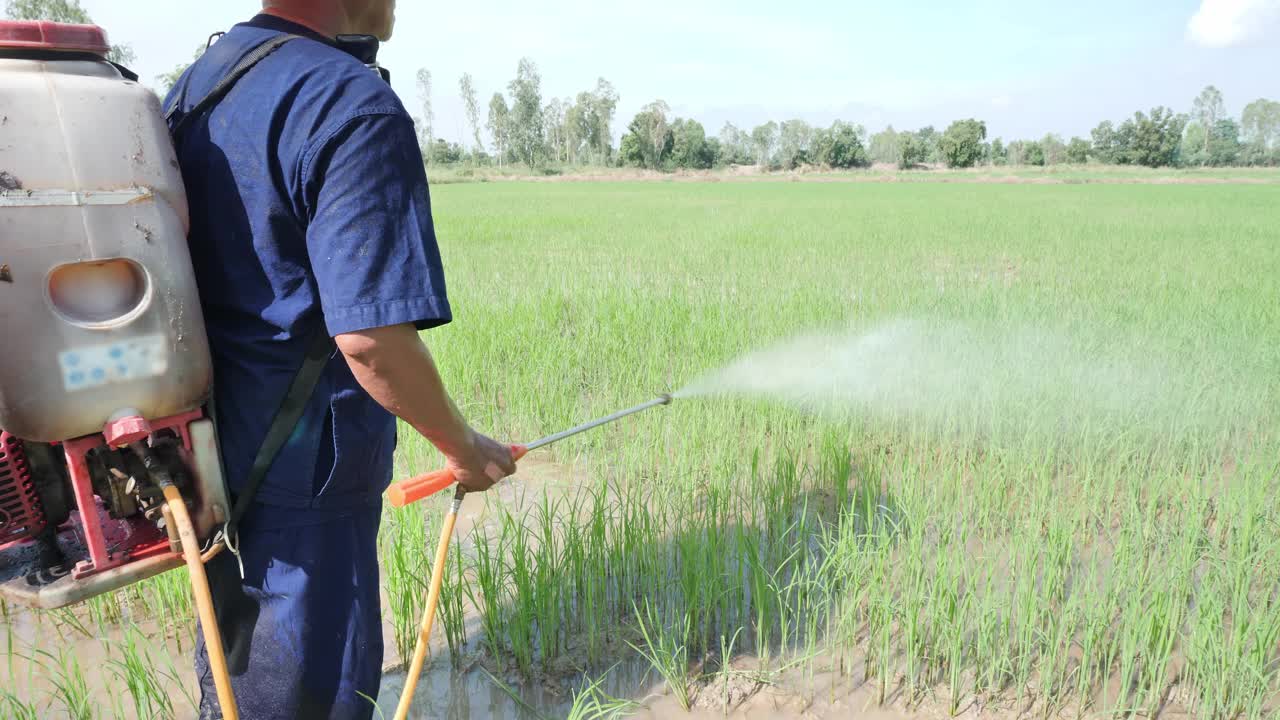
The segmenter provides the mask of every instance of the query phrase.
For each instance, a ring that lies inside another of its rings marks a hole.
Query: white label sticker
[[[65,389],[69,392],[83,391],[115,383],[126,382],[159,376],[167,370],[167,354],[164,335],[149,335],[107,344],[81,347],[59,353],[58,358]]]

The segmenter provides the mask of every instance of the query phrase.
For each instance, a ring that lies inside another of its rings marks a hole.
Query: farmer
[[[395,0],[266,0],[262,14],[229,30],[180,78],[164,107],[198,116],[192,108],[253,51],[280,34],[297,35],[251,68],[211,110],[191,122],[175,139],[190,202],[190,245],[214,359],[216,413],[226,474],[233,495],[243,494],[250,469],[308,349],[332,341],[317,382],[239,526],[239,556],[224,551],[208,568],[238,704],[244,718],[371,718],[379,689],[383,650],[376,549],[381,495],[391,479],[398,416],[441,451],[463,487],[478,492],[515,471],[509,448],[473,430],[452,402],[419,332],[451,321],[423,163],[413,122],[387,82],[352,53],[347,35],[365,34],[387,41],[393,32]],[[203,643],[195,660],[202,691],[200,718],[221,717]]]

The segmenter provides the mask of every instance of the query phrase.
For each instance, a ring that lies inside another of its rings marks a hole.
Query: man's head
[[[331,37],[341,34],[358,34],[373,35],[383,41],[390,40],[394,29],[396,0],[263,0],[263,9],[278,16],[306,25],[323,34]]]

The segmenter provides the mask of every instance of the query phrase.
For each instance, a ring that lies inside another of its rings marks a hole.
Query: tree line
[[[664,171],[753,166],[769,170],[790,170],[805,166],[844,169],[891,163],[902,169],[923,167],[1030,166],[1092,163],[1154,167],[1280,166],[1280,102],[1259,98],[1246,106],[1239,120],[1226,114],[1222,92],[1209,85],[1193,100],[1190,113],[1177,113],[1164,105],[1135,113],[1119,122],[1101,121],[1086,138],[1049,134],[1037,139],[989,138],[985,122],[972,118],[956,120],[940,131],[930,125],[910,132],[889,127],[870,135],[863,125],[838,120],[823,128],[798,119],[766,122],[747,131],[727,122],[716,135],[710,135],[699,121],[674,116],[668,104],[660,99],[645,105],[628,123],[616,150],[612,146],[611,126],[619,95],[602,77],[594,90],[542,104],[538,68],[527,58],[520,61],[516,76],[507,87],[510,100],[500,92],[492,95],[486,127],[493,143],[487,148],[480,137],[472,80],[465,74],[459,87],[474,134],[470,149],[436,138],[424,143],[427,162],[489,164],[626,166]],[[426,117],[430,117],[430,89],[419,85]],[[428,120],[425,139],[431,138]]]
[[[808,166],[842,169],[890,163],[904,169],[943,165],[957,169],[977,166],[1082,164],[1087,162],[1155,167],[1280,166],[1280,102],[1261,98],[1248,104],[1238,119],[1227,115],[1221,91],[1207,86],[1193,101],[1189,113],[1178,113],[1161,105],[1116,122],[1103,120],[1084,138],[1048,134],[1038,139],[989,139],[985,122],[972,118],[956,120],[940,132],[931,125],[913,131],[886,129],[870,134],[863,125],[838,120],[827,127],[815,127],[800,119],[763,123],[747,131],[728,122],[713,136],[696,120],[674,116],[669,105],[659,99],[644,106],[627,125],[616,149],[613,145],[613,125],[620,96],[605,78],[573,97],[543,99],[540,72],[529,58],[519,60],[515,77],[483,107],[473,78],[464,72],[457,84],[469,131],[467,142],[450,142],[438,136],[434,126],[432,73],[424,67],[416,76],[421,113],[414,118],[427,164],[558,166],[627,166],[665,171],[750,166],[779,171]],[[93,22],[78,0],[5,0],[7,17],[83,23]],[[126,45],[112,47],[111,60],[125,64],[134,60],[133,50]],[[156,79],[165,93],[188,65],[183,64]]]

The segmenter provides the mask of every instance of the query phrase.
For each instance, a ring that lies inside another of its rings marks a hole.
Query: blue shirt
[[[189,111],[251,50],[280,32],[300,35],[255,66],[213,110],[185,129],[177,151],[188,194],[191,220],[190,248],[214,360],[214,405],[226,477],[233,494],[241,490],[266,431],[318,327],[331,335],[404,323],[427,329],[452,319],[433,225],[426,176],[412,119],[386,81],[329,40],[293,23],[263,14],[224,34],[181,78],[164,104]],[[376,506],[391,478],[396,420],[361,388],[339,353],[329,361],[299,425],[276,459],[256,498],[260,506],[245,519],[244,526],[279,527],[328,520],[358,508]]]

